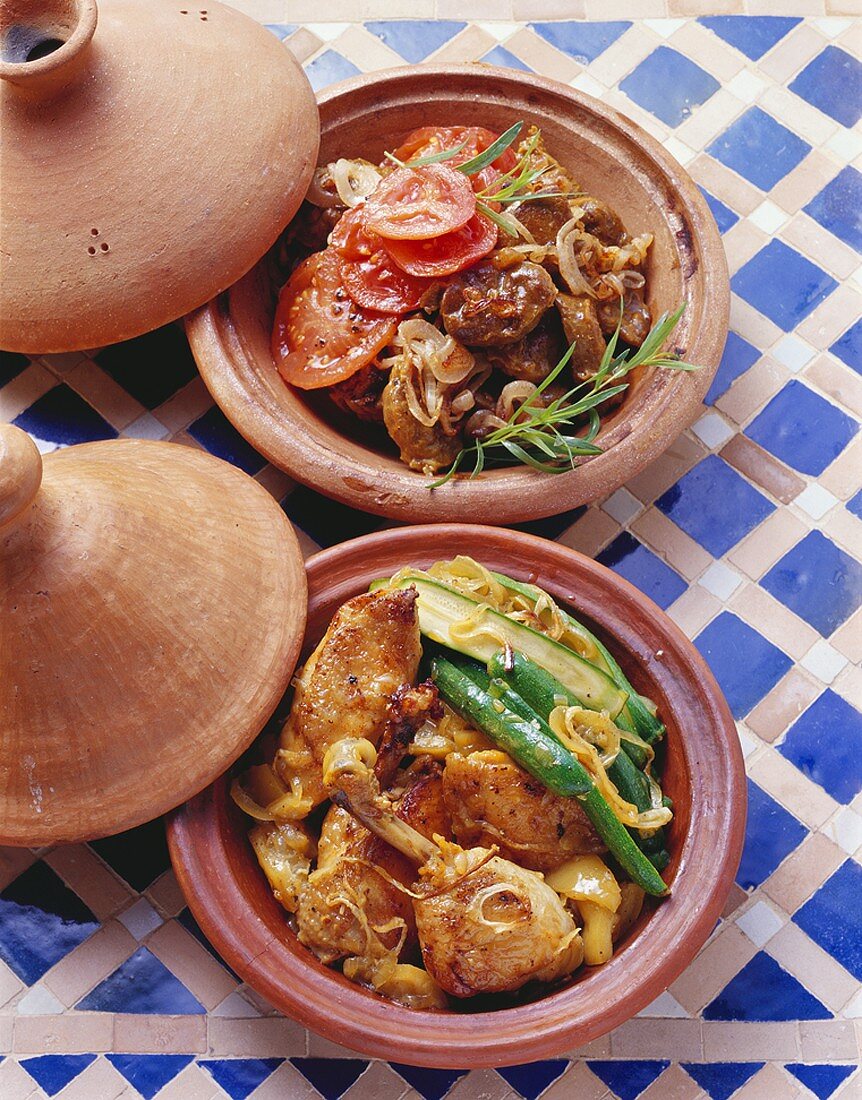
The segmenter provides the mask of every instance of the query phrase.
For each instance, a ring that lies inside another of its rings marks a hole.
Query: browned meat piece
[[[300,892],[296,913],[298,938],[326,964],[347,957],[358,957],[369,961],[378,960],[396,947],[403,935],[405,947],[415,942],[415,922],[411,898],[388,880],[387,875],[408,887],[416,877],[412,862],[362,825],[346,810],[332,806],[324,819],[318,847],[318,863]]]
[[[409,366],[397,362],[393,367],[383,393],[383,418],[388,433],[399,448],[401,460],[412,469],[430,475],[450,466],[462,448],[462,443],[459,435],[446,435],[439,423],[429,427],[419,422],[410,412],[406,395]]]
[[[500,270],[492,262],[484,261],[455,276],[444,293],[441,304],[441,315],[447,332],[466,346],[497,347],[518,341],[536,326],[544,313],[553,302],[556,290],[552,279],[542,267],[526,260]]]
[[[561,227],[572,218],[569,202],[561,195],[547,198],[525,201],[519,206],[516,212],[517,219],[531,234],[538,245],[553,244]]]
[[[415,687],[405,684],[397,689],[391,699],[386,725],[378,746],[378,755],[375,772],[382,788],[388,785],[404,757],[416,731],[428,718],[440,718],[443,712],[436,687],[430,679]]]
[[[444,799],[451,814],[455,838],[464,846],[498,846],[502,856],[532,870],[549,871],[577,853],[601,853],[605,849],[577,799],[556,796],[499,750],[489,750],[463,755],[455,752],[448,755],[443,779]]]
[[[379,369],[372,363],[362,368],[348,379],[329,387],[327,392],[332,400],[340,409],[364,421],[383,423],[382,395],[388,377],[386,372]]]
[[[553,311],[548,311],[536,327],[519,341],[487,351],[488,362],[513,378],[526,380],[538,384],[543,381],[558,363],[565,349],[562,327],[559,319]]]
[[[322,208],[308,202],[304,201],[285,232],[285,241],[309,252],[320,251],[326,247],[329,235],[345,211],[345,207],[339,205],[327,208]]]
[[[622,323],[620,327],[620,338],[632,347],[639,347],[649,333],[651,326],[651,316],[649,308],[643,300],[642,289],[631,289],[626,292],[624,300]],[[598,319],[603,331],[609,335],[615,331],[620,317],[619,298],[615,297],[601,302],[597,307]]]
[[[578,196],[575,201],[584,211],[582,222],[586,231],[597,237],[603,244],[620,246],[628,242],[629,236],[618,214],[609,206],[601,200],[591,196]]]
[[[323,639],[298,676],[292,708],[283,729],[274,767],[291,790],[300,787],[306,813],[325,798],[320,767],[329,745],[343,737],[361,737],[377,744],[387,720],[391,695],[402,684],[414,682],[421,654],[415,589],[362,594],[346,602],[336,613]]]
[[[431,840],[436,833],[448,840],[452,834],[451,816],[445,802],[443,782],[443,770],[441,764],[429,760],[420,770],[410,777],[410,784],[398,803],[397,816],[409,823],[420,833]]]
[[[573,377],[578,381],[585,381],[594,376],[600,364],[606,345],[598,319],[596,306],[592,299],[586,296],[575,296],[559,292],[556,303],[561,319],[567,345],[574,343],[575,347],[570,361]]]

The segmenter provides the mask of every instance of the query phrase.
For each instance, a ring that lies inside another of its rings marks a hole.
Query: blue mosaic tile
[[[862,373],[862,319],[860,319],[838,338],[829,348],[830,352],[836,356],[847,365],[859,373]]]
[[[773,239],[739,270],[730,281],[734,291],[785,331],[790,331],[816,308],[838,285],[827,273],[778,239]]]
[[[798,18],[779,17],[709,16],[697,20],[725,41],[739,50],[751,60],[756,60],[769,50],[795,26],[802,21]]]
[[[390,1064],[408,1084],[426,1100],[441,1100],[449,1091],[457,1080],[464,1076],[467,1071],[463,1070],[449,1070],[415,1067],[393,1062]]]
[[[853,514],[862,520],[862,490],[855,494],[856,495],[846,502],[846,508]]]
[[[332,84],[357,75],[361,72],[354,64],[332,49],[328,49],[304,66],[305,72],[314,91],[318,92]]]
[[[196,365],[183,331],[178,325],[169,325],[129,341],[107,347],[96,355],[96,363],[121,386],[147,408],[153,409],[168,399],[197,375]]]
[[[117,437],[118,433],[96,410],[67,385],[63,382],[47,392],[11,422],[41,440],[64,445],[88,442]]]
[[[502,1068],[496,1071],[526,1100],[535,1100],[556,1080],[568,1069],[569,1062],[565,1059],[556,1059]]]
[[[784,1068],[799,1080],[820,1100],[827,1100],[855,1069],[854,1065],[809,1065],[797,1063],[795,1064],[786,1064]]]
[[[676,600],[687,588],[687,584],[679,574],[643,545],[627,531],[623,531],[609,546],[598,555],[597,560],[628,580],[664,609]]]
[[[277,24],[265,24],[267,30],[274,34],[279,40],[283,41],[295,32],[299,28],[299,24],[292,24],[281,23]]]
[[[805,206],[805,212],[840,239],[858,251],[862,253],[862,173],[849,164]]]
[[[731,612],[723,610],[695,639],[695,645],[709,665],[726,698],[735,718],[742,719],[793,666],[790,658]]]
[[[688,1063],[681,1063],[684,1069],[707,1094],[710,1100],[728,1100],[748,1080],[764,1066],[763,1061],[753,1063],[712,1063],[708,1064]]]
[[[563,21],[561,22],[536,22],[529,24],[542,38],[581,64],[586,65],[595,60],[632,25],[629,21],[588,22],[576,21]]]
[[[760,582],[763,587],[826,637],[844,622],[862,602],[862,565],[818,531],[814,529],[773,566]]]
[[[726,233],[739,219],[740,216],[700,185],[699,188],[705,199],[715,220],[720,233]]]
[[[292,1058],[291,1062],[322,1095],[327,1100],[337,1100],[360,1076],[370,1064],[365,1060],[351,1059],[301,1058]]]
[[[728,390],[734,381],[754,365],[760,357],[760,351],[734,332],[730,330],[719,367],[704,400],[706,404],[712,404],[724,393]]]
[[[418,63],[443,46],[467,26],[466,22],[439,20],[386,20],[365,22],[364,27],[410,63]]]
[[[483,63],[529,72],[533,71],[530,67],[503,46],[496,45],[480,59]]]
[[[357,537],[380,529],[385,521],[379,517],[353,510],[348,506],[327,498],[305,486],[299,486],[282,501],[282,507],[290,520],[299,527],[321,547],[327,547],[343,541],[347,537]]]
[[[71,951],[91,936],[100,926],[94,914],[48,865],[39,860],[22,873],[0,893],[0,957],[29,987]]]
[[[833,45],[829,45],[808,64],[789,86],[791,90],[824,113],[846,127],[853,127],[862,117],[862,63],[845,51]]]
[[[254,475],[262,469],[266,461],[240,434],[227,419],[217,406],[214,406],[189,426],[188,432],[211,453],[235,465],[248,474]]]
[[[591,1071],[622,1100],[636,1100],[664,1071],[670,1065],[669,1061],[636,1060],[618,1061],[588,1061],[587,1064]]]
[[[769,190],[802,161],[811,149],[810,145],[757,106],[748,109],[708,146],[706,151],[722,163],[765,191]]]
[[[19,374],[29,365],[30,361],[27,356],[12,352],[0,351],[0,387],[5,385]]]
[[[862,907],[859,902],[862,897],[862,867],[851,859],[847,859],[824,884],[793,916],[793,921],[858,980],[862,982]]]
[[[692,109],[702,104],[719,89],[719,82],[699,66],[678,52],[666,46],[659,46],[640,63],[618,86],[631,99],[671,127],[679,126],[691,113]]]
[[[807,830],[797,819],[749,778],[748,783],[748,811],[745,843],[736,881],[745,890],[755,889],[770,876],[790,853],[795,850],[807,835]]]
[[[198,1064],[204,1067],[232,1100],[244,1100],[283,1063],[284,1058],[274,1058],[244,1059],[200,1059]]]
[[[205,1009],[183,984],[146,947],[141,947],[107,978],[98,985],[77,1004],[78,1010],[134,1014],[187,1015],[205,1014]]]
[[[842,451],[859,430],[858,421],[796,379],[791,379],[773,398],[745,430],[745,434],[794,469],[813,476],[821,474]]]
[[[143,891],[170,866],[164,823],[160,818],[138,827],[109,837],[88,842],[89,846],[122,878],[139,893]]]
[[[707,1020],[731,1020],[755,1022],[772,1022],[832,1018],[827,1008],[767,953],[760,950],[704,1010],[703,1018]]]
[[[48,1054],[36,1057],[22,1059],[20,1063],[46,1094],[52,1096],[59,1092],[89,1066],[96,1058],[96,1054]]]
[[[804,774],[820,785],[838,802],[848,805],[862,788],[862,714],[831,689],[827,690],[792,724],[778,750]]]
[[[694,467],[656,501],[656,506],[682,529],[715,557],[720,557],[738,542],[775,510],[775,506],[717,455],[709,455]]]
[[[144,1100],[151,1100],[165,1085],[176,1077],[193,1059],[191,1055],[147,1054],[108,1054],[107,1059],[130,1084],[143,1096]]]

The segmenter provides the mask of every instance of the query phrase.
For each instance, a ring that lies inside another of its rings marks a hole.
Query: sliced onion
[[[306,196],[307,201],[316,206],[324,209],[343,206],[343,202],[338,195],[332,188],[333,182],[330,165],[324,165],[317,168],[313,174],[311,183]]]
[[[556,244],[560,274],[574,295],[595,297],[595,293],[587,281],[579,266],[575,253],[575,241],[580,239],[583,231],[579,227],[577,219],[572,218],[563,225],[557,233]]]
[[[373,165],[360,161],[341,158],[329,167],[339,198],[347,207],[355,207],[364,201],[377,187],[382,177]]]
[[[516,216],[514,212],[520,204],[513,204],[506,212],[497,214],[500,224],[510,236],[519,237],[531,244],[535,244],[535,239],[530,231],[522,223]]]
[[[501,392],[496,405],[496,415],[505,422],[511,416],[516,407],[521,405],[535,393],[537,387],[531,382],[524,380],[513,380],[505,385]]]
[[[483,409],[478,411],[470,417],[465,426],[466,433],[475,438],[481,438],[498,429],[506,426],[506,422],[490,410]]]
[[[460,417],[475,407],[475,396],[471,390],[465,389],[455,396],[450,405],[450,412]]]

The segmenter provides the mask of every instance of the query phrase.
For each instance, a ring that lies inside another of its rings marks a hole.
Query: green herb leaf
[[[523,122],[517,122],[507,130],[486,149],[472,158],[457,166],[459,170],[468,175],[476,174],[493,162],[516,140],[523,126]]]

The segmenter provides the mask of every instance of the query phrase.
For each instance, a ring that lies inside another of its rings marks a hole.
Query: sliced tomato
[[[476,200],[468,178],[464,174],[444,165],[433,164],[419,168],[401,168],[386,177],[366,202],[364,221],[366,229],[387,239],[424,240],[454,231],[467,223],[475,212]]]
[[[444,163],[451,165],[462,163],[488,148],[500,135],[483,127],[440,127],[428,126],[413,131],[393,154],[397,159],[405,162],[448,149],[456,148],[463,143],[464,147],[456,156]],[[517,160],[513,151],[510,147],[491,163],[500,172],[507,172],[516,166]]]
[[[360,206],[352,209],[341,217],[330,237],[331,246],[337,251],[342,260],[341,273],[343,284],[353,301],[367,309],[400,315],[418,307],[420,300],[430,284],[430,280],[415,277],[399,268],[384,249],[382,239],[366,229],[364,222],[364,207]]]
[[[303,389],[315,389],[331,385],[350,377],[373,358],[391,339],[398,325],[395,317],[366,310],[352,301],[341,284],[341,259],[333,249],[328,248],[307,258],[295,271],[281,293],[277,307],[272,338],[273,355],[280,374],[288,383]]]
[[[432,278],[453,274],[469,266],[489,253],[497,242],[497,226],[483,215],[477,214],[459,230],[425,241],[384,241],[386,250],[398,266],[411,275]]]

